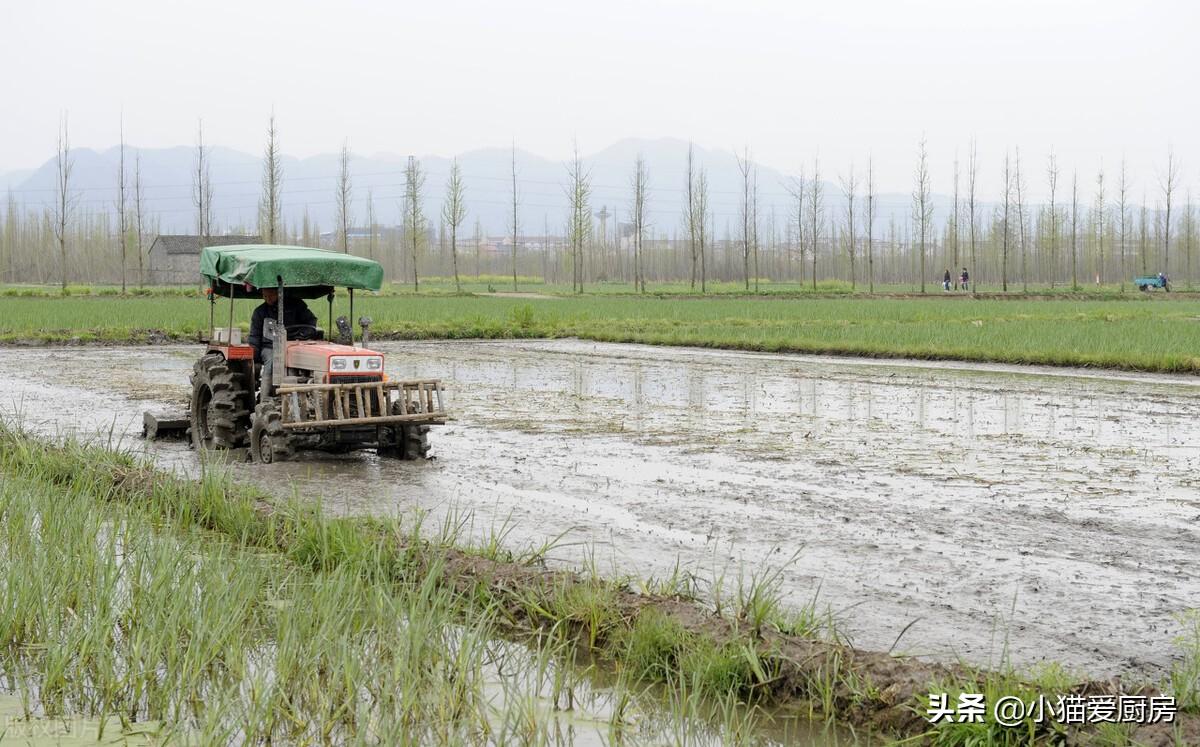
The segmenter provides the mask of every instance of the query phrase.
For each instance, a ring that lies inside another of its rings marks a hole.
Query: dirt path
[[[534,292],[526,292],[511,291],[507,292],[489,292],[473,294],[480,296],[502,298],[529,299],[548,300],[562,300],[562,296],[558,296]]]
[[[477,533],[510,519],[512,544],[537,543],[565,531],[565,541],[590,542],[602,571],[662,576],[679,560],[706,580],[725,572],[725,590],[735,594],[739,564],[750,572],[800,553],[783,578],[789,603],[801,607],[818,592],[860,648],[886,650],[913,619],[897,650],[995,666],[1006,648],[1017,663],[1059,660],[1096,676],[1129,672],[1156,675],[1170,664],[1173,614],[1200,600],[1200,573],[1194,563],[1200,532],[1200,381],[1185,377],[1137,376],[960,364],[918,365],[559,341],[527,343],[386,343],[392,375],[442,376],[449,384],[458,421],[434,433],[435,462],[409,465],[360,456],[237,470],[256,482],[292,482],[299,491],[325,495],[326,509],[338,512],[473,511]],[[0,405],[42,430],[113,434],[139,429],[141,409],[185,399],[193,348],[130,349],[0,350]],[[169,443],[153,450],[160,463],[194,470],[195,454]],[[567,564],[580,561],[581,546],[563,546],[555,555]],[[129,374],[117,391],[104,393],[105,382],[118,369]]]

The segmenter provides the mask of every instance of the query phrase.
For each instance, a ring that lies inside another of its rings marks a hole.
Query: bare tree
[[[1025,188],[1021,170],[1020,150],[1018,145],[1016,149],[1015,162],[1014,183],[1016,194],[1016,202],[1018,221],[1018,244],[1021,260],[1022,288],[1024,293],[1028,293],[1028,273],[1025,210]]]
[[[117,198],[117,203],[119,242],[121,262],[120,274],[121,280],[121,294],[125,294],[127,290],[126,272],[127,268],[128,230],[127,220],[128,216],[126,205],[127,190],[126,185],[125,150],[125,143],[123,135],[123,116],[121,117],[120,128],[119,164],[117,178],[118,193]]]
[[[204,144],[202,120],[198,120],[196,150],[192,178],[193,202],[197,209],[197,233],[201,247],[206,246],[212,230],[211,220],[212,210],[212,184],[211,179],[208,147]]]
[[[684,220],[689,236],[689,247],[691,259],[691,270],[690,289],[695,290],[699,262],[697,254],[697,235],[696,198],[695,190],[696,180],[693,143],[689,143],[686,166],[686,186]]]
[[[744,148],[744,153],[740,155],[735,152],[735,157],[742,180],[742,188],[739,217],[741,224],[743,270],[745,290],[749,291],[750,285],[750,273],[749,269],[751,246],[751,187],[753,176],[753,168],[750,161],[748,148]]]
[[[138,259],[139,287],[144,286],[144,260],[145,252],[143,247],[145,227],[144,214],[144,202],[143,187],[140,172],[140,151],[135,156],[134,180],[133,189],[134,213]]]
[[[266,244],[275,244],[282,234],[281,208],[282,164],[274,113],[269,118],[268,137],[264,153],[260,225],[260,233]]]
[[[71,180],[74,164],[74,158],[70,151],[68,117],[65,112],[61,118],[56,152],[55,189],[55,201],[52,214],[52,224],[55,237],[59,246],[61,266],[61,287],[65,292],[68,280],[67,235],[76,200],[71,191]]]
[[[352,183],[350,169],[350,161],[351,155],[348,143],[344,142],[339,157],[339,171],[335,197],[340,249],[344,253],[349,253],[350,247],[350,229],[352,221]]]
[[[1192,196],[1190,188],[1186,193],[1184,212],[1184,225],[1186,276],[1186,285],[1188,290],[1192,289],[1193,276],[1192,271],[1192,263],[1193,245],[1195,237],[1195,225],[1196,217],[1195,206],[1192,201]]]
[[[1179,171],[1179,165],[1174,155],[1173,148],[1169,148],[1166,171],[1161,181],[1165,202],[1163,256],[1163,266],[1162,273],[1169,276],[1170,272],[1170,253],[1171,219],[1173,195],[1178,185]]]
[[[459,227],[464,223],[466,215],[465,187],[459,162],[456,157],[452,162],[448,179],[446,197],[443,204],[442,215],[443,220],[449,229],[452,264],[456,287],[456,292],[462,292],[457,259],[457,239]]]
[[[375,259],[376,255],[377,220],[373,197],[373,191],[369,187],[367,191],[366,215],[366,219],[368,230],[368,255],[371,259]]]
[[[1072,290],[1078,291],[1077,263],[1078,243],[1077,237],[1078,211],[1077,171],[1073,170],[1072,181],[1071,235],[1071,258]]]
[[[867,234],[866,247],[868,267],[868,274],[869,292],[874,293],[874,275],[873,228],[875,216],[875,190],[873,178],[873,158],[868,158],[866,193],[866,204],[865,229]]]
[[[1127,222],[1129,217],[1128,194],[1128,177],[1125,158],[1123,156],[1118,186],[1118,216],[1120,243],[1121,269],[1121,291],[1126,292],[1127,269],[1126,253],[1127,247]]]
[[[636,289],[645,294],[646,289],[643,265],[643,241],[646,228],[646,199],[648,183],[648,176],[644,157],[639,153],[636,158],[634,174],[632,179],[633,193],[631,208],[631,215],[633,224],[634,283]]]
[[[1058,265],[1057,252],[1058,248],[1057,243],[1059,230],[1058,223],[1058,210],[1056,204],[1056,193],[1059,170],[1056,157],[1052,149],[1048,158],[1047,174],[1049,190],[1049,236],[1050,246],[1050,287],[1054,288]]]
[[[857,188],[856,176],[853,163],[851,163],[848,177],[841,180],[844,195],[846,199],[845,216],[845,222],[846,228],[842,235],[849,237],[847,246],[850,263],[850,276],[852,290],[856,288],[856,241],[855,204]]]
[[[483,233],[481,220],[477,217],[474,223],[473,241],[475,260],[475,275],[477,282],[480,275],[480,269],[481,249],[483,241]]]
[[[912,197],[913,203],[913,220],[918,233],[917,240],[917,246],[919,254],[920,279],[920,287],[921,293],[926,293],[926,241],[929,236],[933,208],[930,196],[930,181],[928,168],[926,142],[924,136],[920,141],[916,183]]]
[[[706,293],[707,268],[706,269],[707,243],[715,230],[710,227],[709,220],[714,218],[710,214],[708,181],[706,169],[702,166],[697,173],[695,195],[695,210],[697,225],[697,238],[700,263],[701,293]]]
[[[810,230],[809,234],[812,269],[812,286],[815,291],[817,287],[817,254],[821,227],[823,223],[824,210],[823,199],[823,189],[820,179],[819,160],[814,158],[814,171],[809,190],[809,210]]]
[[[805,254],[804,243],[804,238],[806,234],[806,219],[805,206],[807,183],[802,169],[799,177],[792,177],[786,187],[793,200],[792,222],[796,229],[796,244],[799,250],[800,275],[802,281]]]
[[[414,291],[419,291],[418,261],[427,226],[422,206],[425,175],[419,161],[412,156],[408,156],[405,174],[404,222],[405,241],[408,245],[412,266],[412,275]]]
[[[1149,233],[1148,216],[1145,193],[1143,195],[1142,203],[1140,209],[1139,232],[1139,247],[1141,258],[1142,275],[1148,274]]]
[[[979,275],[976,254],[977,221],[976,212],[977,205],[976,198],[976,188],[978,172],[977,157],[977,145],[973,137],[970,146],[970,152],[968,162],[968,201],[969,219],[971,270],[974,275],[971,279],[971,287],[978,291]]]
[[[544,213],[543,218],[543,222],[542,249],[541,253],[542,257],[542,276],[543,284],[548,284],[551,282],[549,268],[549,258],[551,255],[551,246],[550,233],[548,223],[548,215]]]
[[[1003,195],[1002,230],[1002,291],[1007,292],[1007,286],[1009,223],[1009,215],[1011,199],[1011,190],[1012,184],[1010,166],[1010,154],[1006,151],[1004,162],[1003,178],[1004,182]]]
[[[518,211],[519,207],[519,201],[517,179],[517,154],[514,140],[512,147],[511,156],[512,212],[511,216],[512,256],[512,266],[513,288],[514,292],[518,289],[517,260],[519,225]]]
[[[591,188],[590,183],[590,173],[584,166],[576,144],[573,151],[573,158],[567,168],[570,181],[568,188],[568,199],[570,206],[570,216],[568,229],[572,255],[573,269],[573,292],[583,293],[585,280],[584,265],[584,252],[592,231],[592,221],[590,205]]]
[[[1103,164],[1097,174],[1095,202],[1093,209],[1093,219],[1096,231],[1097,262],[1096,275],[1098,283],[1102,282],[1105,275],[1104,239],[1107,215],[1104,180],[1104,175]]]
[[[759,224],[758,176],[757,167],[754,167],[751,200],[751,240],[753,251],[754,291],[759,292],[760,273],[759,268],[759,251],[760,245],[758,236]]]
[[[953,166],[953,202],[950,229],[952,244],[952,261],[951,265],[953,272],[952,276],[956,291],[959,283],[957,269],[959,265],[959,219],[960,215],[959,198],[960,171],[958,154],[956,148]]]

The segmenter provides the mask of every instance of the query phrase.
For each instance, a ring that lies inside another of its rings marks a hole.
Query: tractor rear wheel
[[[190,428],[193,445],[199,450],[236,448],[245,444],[250,425],[249,411],[247,405],[252,400],[249,385],[244,374],[231,369],[221,355],[209,354],[200,358],[195,364],[192,379],[193,388],[190,409]]]
[[[274,402],[267,402],[257,406],[250,435],[252,459],[257,462],[265,464],[291,460],[295,453],[294,445],[288,433],[283,427],[280,413]]]

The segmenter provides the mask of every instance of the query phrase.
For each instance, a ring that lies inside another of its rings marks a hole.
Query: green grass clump
[[[971,672],[965,677],[934,683],[929,692],[947,693],[949,707],[954,707],[961,692],[983,694],[986,706],[982,722],[940,722],[931,732],[931,743],[944,747],[966,747],[972,745],[994,745],[998,747],[1020,747],[1024,745],[1061,743],[1066,737],[1068,727],[1053,720],[1049,714],[1040,722],[1029,716],[1016,726],[1003,725],[994,720],[990,711],[991,707],[1003,698],[1014,697],[1031,704],[1041,695],[1053,706],[1057,696],[1067,694],[1077,682],[1056,665],[1048,665],[1022,677],[1009,667],[997,672]]]
[[[620,641],[621,661],[635,679],[648,680],[664,680],[678,672],[680,655],[690,646],[689,635],[678,622],[654,609],[648,609],[639,614],[632,626],[625,631]]]
[[[756,653],[745,644],[739,643],[718,644],[707,640],[701,640],[684,650],[679,661],[679,668],[701,691],[707,694],[738,692],[749,694],[755,686],[766,681],[767,677],[757,670],[760,666]]]
[[[1180,661],[1173,669],[1170,676],[1167,689],[1175,697],[1180,708],[1193,713],[1200,713],[1200,609],[1190,609],[1178,615],[1177,620],[1183,630],[1175,639],[1176,648],[1180,655]]]

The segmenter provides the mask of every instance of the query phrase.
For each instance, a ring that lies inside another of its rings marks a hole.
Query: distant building
[[[562,245],[567,239],[543,235],[519,235],[518,240],[518,252],[535,252],[547,251]],[[489,236],[483,238],[480,247],[482,253],[510,254],[512,250],[512,235],[506,235],[501,237]],[[461,241],[460,246],[473,247],[473,239],[469,238]]]
[[[201,237],[194,235],[159,235],[155,239],[147,255],[147,283],[154,285],[176,285],[197,284],[201,282],[199,270],[199,258],[201,247]],[[206,241],[207,246],[221,246],[262,243],[260,236],[234,235],[210,236]]]
[[[402,240],[403,236],[403,229],[398,226],[375,225],[374,238],[377,246],[382,246],[390,242],[394,244]],[[348,236],[353,253],[361,254],[360,248],[364,248],[370,245],[372,234],[370,227],[349,227]],[[318,247],[331,250],[338,250],[340,246],[340,233],[335,231],[322,231],[317,237]]]

